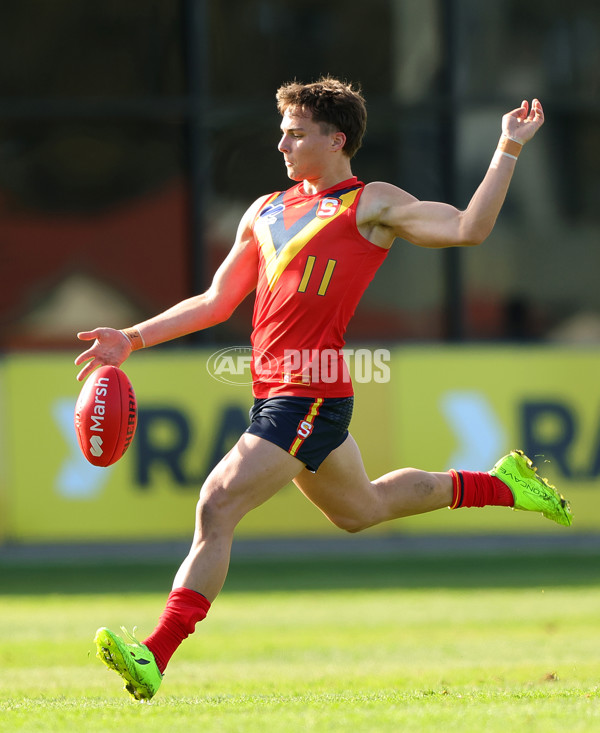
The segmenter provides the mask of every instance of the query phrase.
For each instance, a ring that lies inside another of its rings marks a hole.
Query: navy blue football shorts
[[[354,398],[309,398],[289,396],[256,399],[250,411],[251,423],[246,432],[268,440],[303,462],[310,471],[315,472],[327,456],[345,441],[352,414]]]

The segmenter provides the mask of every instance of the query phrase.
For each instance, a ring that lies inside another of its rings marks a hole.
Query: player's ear
[[[340,131],[336,131],[332,136],[331,145],[332,150],[342,150],[346,142],[346,134]]]

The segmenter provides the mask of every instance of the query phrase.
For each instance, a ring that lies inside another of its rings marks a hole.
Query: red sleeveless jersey
[[[305,195],[302,182],[284,192],[276,192],[268,198],[254,220],[253,229],[259,253],[259,269],[254,310],[252,339],[253,355],[252,367],[254,396],[258,398],[286,395],[313,397],[347,397],[353,394],[352,383],[342,355],[345,331],[360,299],[388,251],[370,242],[359,233],[356,222],[356,208],[365,185],[353,177],[317,194]]]

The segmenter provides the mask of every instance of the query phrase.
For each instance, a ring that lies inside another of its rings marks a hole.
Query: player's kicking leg
[[[539,477],[531,461],[520,451],[514,451],[500,459],[489,472],[455,471],[436,473],[409,468],[399,469],[371,481],[366,475],[357,445],[350,434],[345,442],[329,455],[316,473],[304,471],[294,480],[302,492],[337,526],[353,533],[388,520],[424,513],[445,507],[458,508],[491,506],[506,506],[521,510],[539,512],[545,517],[564,526],[571,526],[572,518],[568,502],[544,479]]]

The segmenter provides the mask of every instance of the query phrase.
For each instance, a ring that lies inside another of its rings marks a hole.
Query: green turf
[[[170,563],[155,567],[120,563],[58,567],[0,566],[0,728],[12,731],[101,731],[114,730],[291,733],[298,731],[379,733],[413,731],[544,731],[596,731],[600,729],[600,572],[600,555],[569,554],[561,556],[477,556],[236,560],[225,589],[207,619],[175,655],[158,696],[149,704],[134,703],[122,692],[119,679],[95,658],[92,639],[97,626],[138,625],[140,637],[149,632],[161,611],[174,569]]]

